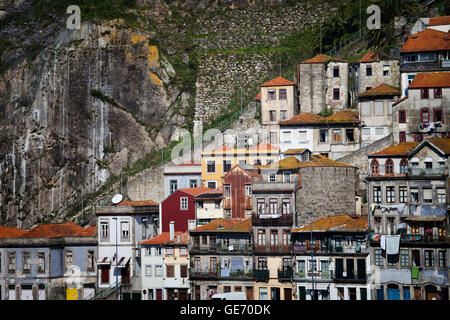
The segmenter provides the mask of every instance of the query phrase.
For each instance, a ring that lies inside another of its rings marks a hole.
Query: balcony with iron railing
[[[233,269],[227,268],[219,268],[221,267],[213,269],[209,268],[203,268],[199,269],[191,268],[189,274],[191,280],[249,280],[253,279],[253,275],[252,270]]]
[[[400,240],[403,243],[421,243],[419,244],[432,243],[437,244],[450,243],[450,237],[446,235],[435,235],[428,233],[424,233],[426,234],[402,234]]]
[[[254,248],[250,245],[235,245],[237,244],[227,245],[221,244],[207,245],[191,244],[188,246],[190,254],[206,254],[210,253],[221,254],[221,253],[228,254],[251,254]]]
[[[253,279],[256,281],[268,281],[270,277],[269,274],[269,270],[265,270],[253,269]]]
[[[369,248],[365,246],[359,246],[355,245],[349,246],[312,246],[301,244],[293,244],[293,254],[307,254],[312,252],[312,251],[316,254],[369,254]]]
[[[354,273],[344,272],[341,273],[335,272],[333,278],[334,282],[339,283],[366,283],[368,278],[366,273],[360,273],[360,274],[353,272]]]
[[[293,278],[293,270],[291,269],[285,269],[281,270],[282,269],[278,270],[277,269],[277,273],[279,281],[291,281]]]
[[[314,281],[317,282],[329,282],[333,280],[333,271],[327,270],[320,270],[314,272]],[[293,276],[295,280],[300,282],[305,281],[309,282],[313,280],[312,279],[313,274],[311,270],[307,271],[309,272],[301,271],[296,271]]]
[[[402,62],[400,65],[400,72],[406,72],[429,71],[443,71],[450,70],[450,61],[448,60],[434,60],[430,61],[422,61],[406,62]]]
[[[439,167],[435,168],[409,168],[408,171],[408,175],[411,176],[415,177],[418,176],[441,176],[445,175],[445,167]]]
[[[254,245],[253,250],[254,254],[260,254],[279,255],[290,255],[292,251],[292,246],[293,245],[290,244],[286,245]]]
[[[281,226],[292,226],[293,222],[293,215],[291,214],[283,214],[276,212],[278,213],[272,214],[252,214],[252,225],[265,226],[265,225],[270,226],[268,225]]]

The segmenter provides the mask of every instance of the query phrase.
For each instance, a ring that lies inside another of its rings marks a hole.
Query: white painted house
[[[139,241],[147,239],[156,235],[158,230],[158,224],[159,204],[153,201],[150,200],[146,201],[123,201],[114,206],[102,206],[98,207],[96,212],[97,218],[97,225],[98,243],[97,252],[98,286],[99,290],[109,288],[115,287],[116,283],[120,284],[121,290],[121,299],[136,299],[141,293],[140,271],[141,267],[140,256],[140,252],[137,250]]]

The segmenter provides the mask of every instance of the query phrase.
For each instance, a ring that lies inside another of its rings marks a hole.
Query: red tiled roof
[[[123,200],[117,205],[120,206],[143,206],[154,205],[158,205],[158,203],[152,200],[133,201],[127,200]]]
[[[262,84],[261,87],[278,86],[288,86],[295,85],[295,83],[288,80],[281,76],[279,76],[267,82]]]
[[[362,232],[368,229],[368,220],[367,216],[352,216],[345,214],[344,215],[330,216],[325,217],[315,221],[311,223],[313,231],[331,231],[354,232]],[[292,232],[310,232],[311,227],[309,224],[302,227],[298,228],[292,230]]]
[[[210,188],[204,187],[196,187],[192,188],[189,188],[179,189],[179,191],[182,191],[191,195],[196,196],[200,195],[200,194],[208,192],[213,190],[215,190]]]
[[[409,36],[407,40],[404,44],[401,49],[401,53],[412,52],[421,52],[445,50],[450,50],[450,39],[446,39],[447,33],[431,29],[426,29],[426,30]]]
[[[80,236],[95,237],[97,233],[96,233],[97,231],[95,226],[90,226],[86,228],[84,228],[75,236]]]
[[[352,165],[347,164],[336,161],[322,155],[311,155],[311,161],[300,161],[296,156],[290,156],[283,159],[273,164],[261,166],[261,169],[270,169],[289,170],[302,168],[307,167],[352,167]]]
[[[430,18],[429,23],[428,22],[427,26],[433,26],[446,25],[450,25],[450,16],[440,16],[438,17]]]
[[[149,244],[170,245],[187,245],[189,241],[189,236],[188,232],[175,231],[174,235],[174,239],[170,239],[170,232],[164,232],[148,240],[147,240],[140,242],[140,244],[149,245]],[[180,242],[178,242],[178,235],[180,235]]]
[[[446,154],[450,154],[450,138],[426,138],[426,140],[430,142],[445,153]]]
[[[393,106],[395,106],[401,102],[409,98],[407,97],[409,96],[406,96],[397,100],[393,103]]]
[[[70,222],[55,224],[48,224],[40,225],[30,230],[21,236],[24,238],[45,238],[64,237],[87,236],[95,236],[95,233],[91,233],[96,230],[91,227],[86,229],[80,226]]]
[[[216,219],[204,225],[200,226],[195,229],[189,232],[203,232],[207,231],[228,232],[250,232],[252,225],[252,220],[253,219],[249,218],[245,220],[237,219],[225,219],[219,218],[221,219]]]
[[[378,62],[382,60],[392,60],[392,58],[386,54],[380,51],[369,51],[361,58],[359,62],[363,63],[370,62]]]
[[[255,152],[268,151],[273,152],[277,152],[279,151],[279,147],[276,146],[268,143],[263,142],[250,149],[249,150],[250,153]]]
[[[430,73],[418,73],[408,87],[408,89],[430,88],[441,87],[450,87],[450,72],[434,72]]]
[[[419,143],[420,142],[403,142],[397,144],[393,146],[388,147],[378,152],[371,154],[373,156],[381,155],[385,156],[390,155],[404,155],[406,156],[408,152],[414,149]]]
[[[310,113],[303,113],[299,114],[288,120],[280,121],[279,125],[284,125],[295,124],[293,125],[302,124],[309,124],[332,123],[339,123],[358,122],[359,120],[358,114],[354,111],[350,110],[343,110],[335,113],[327,117],[323,117],[316,114]]]
[[[358,95],[359,97],[380,96],[400,96],[401,92],[399,88],[388,85],[389,84],[382,83],[382,84],[376,87],[361,93]]]
[[[21,229],[13,227],[8,226],[0,225],[0,238],[19,238],[28,231]]]
[[[260,90],[256,96],[255,96],[254,100],[261,101],[261,92]]]
[[[312,58],[308,59],[299,63],[304,64],[322,63],[326,63],[330,61],[341,62],[345,62],[345,60],[343,60],[336,58],[323,54],[318,54]]]
[[[301,154],[308,149],[306,148],[300,148],[296,149],[294,148],[292,149],[287,149],[284,153],[284,155],[297,155]]]

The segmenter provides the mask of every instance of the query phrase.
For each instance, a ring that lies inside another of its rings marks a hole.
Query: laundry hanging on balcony
[[[386,252],[388,255],[397,255],[399,252],[400,239],[400,235],[388,235],[390,236],[385,236],[385,240]]]
[[[401,214],[403,214],[405,208],[405,204],[399,204],[399,205],[381,206],[380,205],[382,212],[383,212],[387,211],[396,210]]]

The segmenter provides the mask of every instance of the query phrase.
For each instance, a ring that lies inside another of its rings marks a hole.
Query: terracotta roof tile
[[[378,62],[382,60],[393,60],[393,58],[386,54],[380,51],[369,51],[358,61],[362,63],[371,62]]]
[[[301,62],[301,64],[305,64],[322,63],[326,63],[330,61],[341,62],[346,62],[346,61],[323,54],[318,54],[312,58],[306,60]]]
[[[427,26],[433,26],[446,25],[450,25],[450,16],[440,16],[438,17],[430,18],[429,23],[428,22]]]
[[[240,219],[224,219],[220,218],[212,221],[210,223],[200,226],[195,229],[189,232],[207,232],[205,231],[212,232],[210,231],[219,232],[250,232],[252,227],[252,219],[250,218],[244,220]]]
[[[378,152],[371,154],[371,156],[384,155],[384,156],[391,155],[404,155],[406,156],[408,152],[414,149],[419,143],[420,142],[403,142],[397,144],[393,146],[388,147]]]
[[[320,155],[311,155],[311,161],[300,161],[296,156],[290,156],[283,159],[275,163],[268,165],[261,166],[261,169],[270,169],[289,170],[298,169],[306,167],[352,167],[351,165],[343,163],[336,161],[324,156]]]
[[[443,87],[450,87],[450,72],[434,72],[430,73],[418,73],[408,87],[408,89],[428,88]]]
[[[0,225],[0,238],[19,238],[24,235],[27,231],[22,229],[17,228],[8,226]]]
[[[359,121],[358,113],[354,111],[350,110],[341,110],[327,117],[323,117],[319,115],[312,113],[303,113],[299,114],[288,120],[280,121],[279,125],[291,125],[289,124],[296,125],[309,124],[332,123],[342,123],[355,122],[355,123]]]
[[[295,85],[295,83],[288,80],[281,76],[279,76],[267,82],[262,84],[261,87],[278,86],[288,86]]]
[[[145,206],[154,205],[158,205],[158,203],[152,200],[133,201],[127,200],[123,200],[117,205],[120,206]]]
[[[380,96],[400,96],[401,92],[399,88],[391,86],[387,84],[383,83],[383,84],[369,90],[362,92],[357,96],[361,97]]]
[[[175,231],[174,235],[174,239],[170,239],[170,232],[164,232],[148,240],[146,240],[139,243],[141,244],[148,245],[152,244],[165,245],[187,245],[189,241],[189,236],[188,232]],[[180,242],[178,242],[178,235],[180,235]]]
[[[64,237],[87,236],[93,236],[92,233],[95,229],[90,228],[86,229],[80,226],[70,222],[55,224],[48,224],[40,225],[30,230],[21,236],[24,238],[43,238]]]
[[[431,29],[427,29],[423,31],[409,36],[407,40],[404,44],[401,49],[401,53],[412,52],[419,52],[423,51],[425,52],[429,51],[450,50],[450,39],[446,39],[447,33]]]
[[[305,151],[309,149],[305,148],[301,148],[297,149],[293,148],[294,149],[287,149],[284,153],[284,155],[297,155],[301,154]]]
[[[178,190],[189,194],[195,196],[197,196],[203,193],[208,192],[215,189],[213,189],[205,187],[196,187],[192,188],[188,188],[180,189]]]
[[[254,100],[261,101],[261,91],[257,92],[259,93],[254,97]]]
[[[352,216],[345,214],[344,215],[330,216],[325,217],[315,221],[311,223],[313,231],[320,231],[324,232],[328,231],[349,232],[365,232],[368,228],[368,220],[366,216]],[[292,232],[310,232],[311,228],[309,224],[302,227],[297,228],[292,230]]]
[[[425,138],[434,145],[445,153],[448,154],[450,154],[450,138]]]

